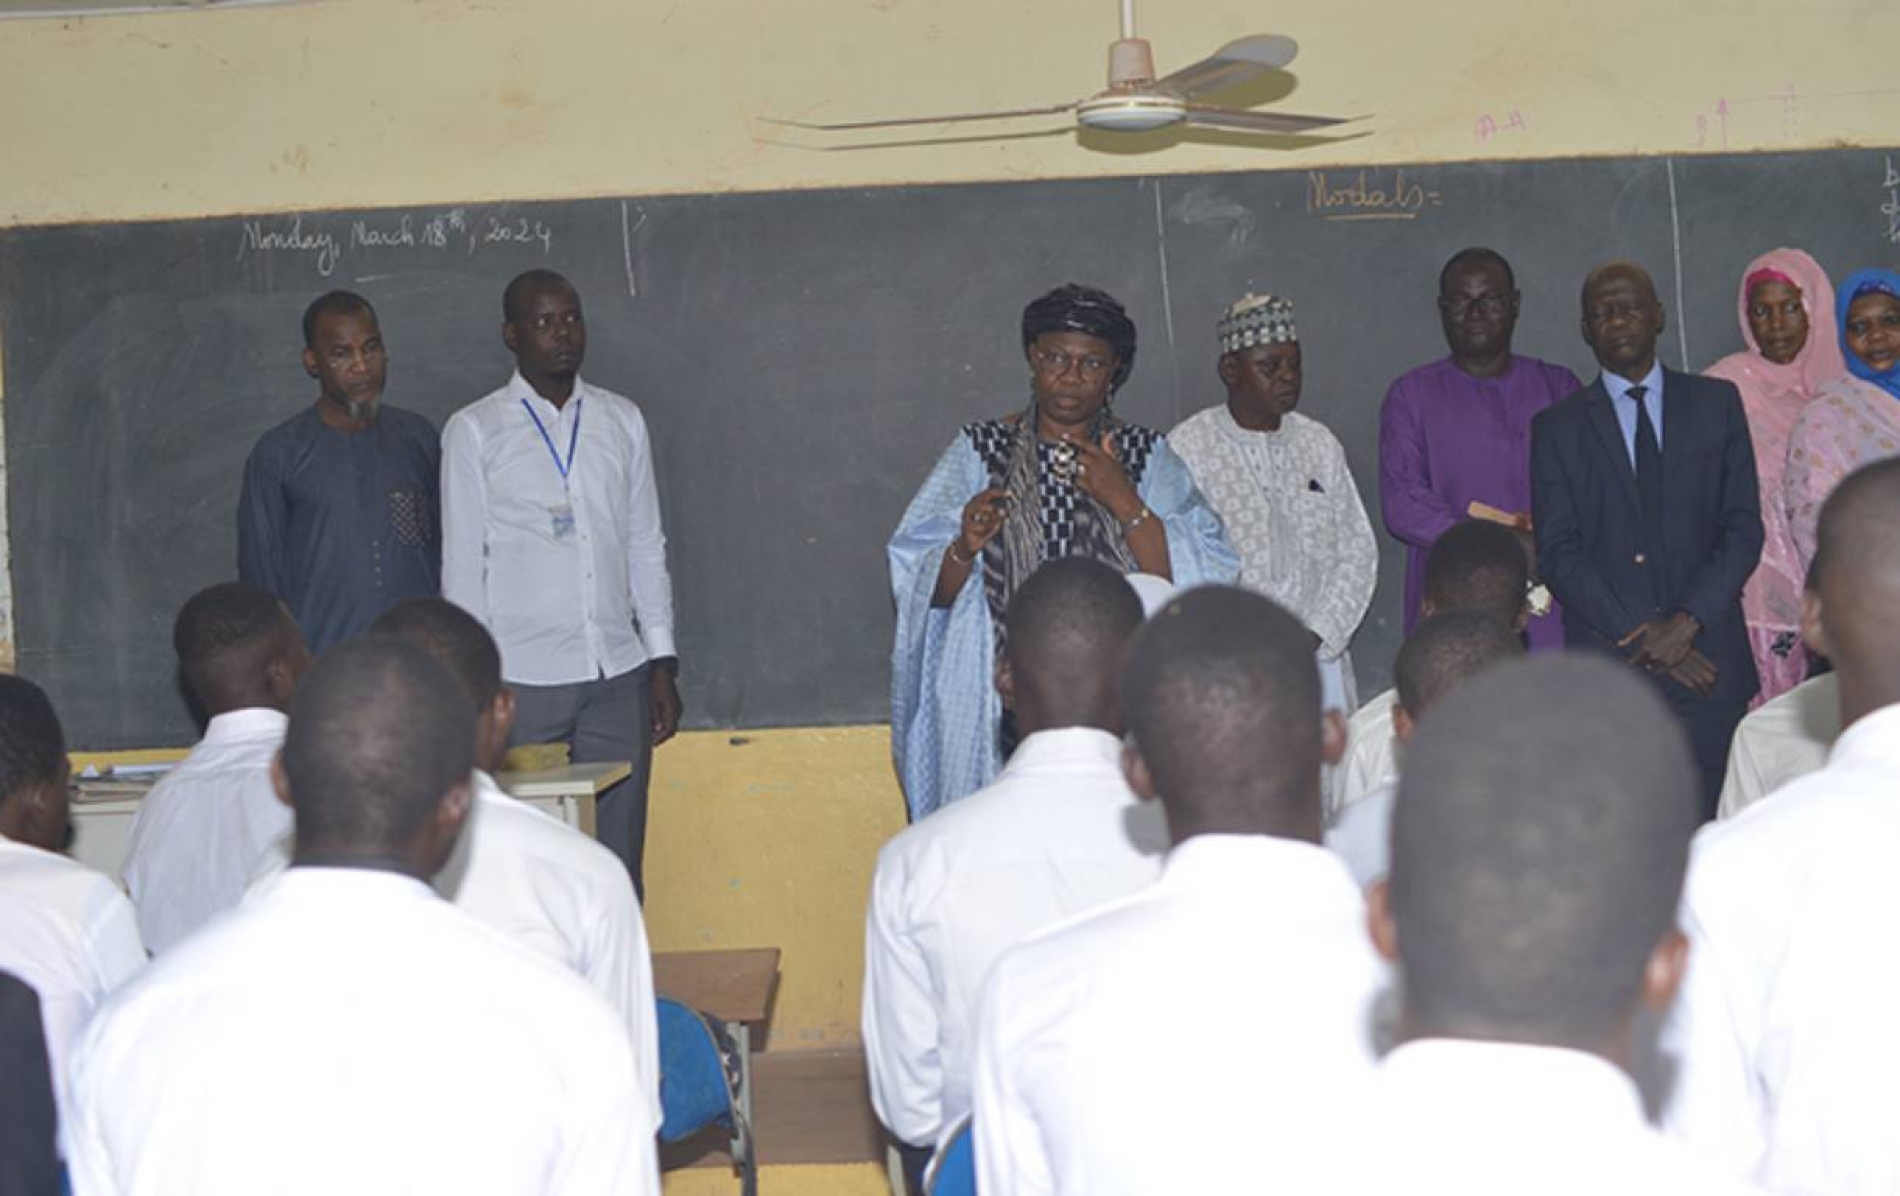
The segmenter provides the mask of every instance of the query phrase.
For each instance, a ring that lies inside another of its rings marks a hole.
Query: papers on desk
[[[163,775],[176,766],[172,763],[151,764],[120,764],[101,769],[91,764],[75,776],[77,792],[73,800],[80,805],[142,799]]]

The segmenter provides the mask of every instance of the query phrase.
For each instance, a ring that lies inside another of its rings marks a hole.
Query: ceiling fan
[[[1283,134],[1303,133],[1362,118],[1314,116],[1274,111],[1226,108],[1197,102],[1199,98],[1237,86],[1287,66],[1298,53],[1298,44],[1288,36],[1259,34],[1235,39],[1201,60],[1157,79],[1150,43],[1135,36],[1134,0],[1120,0],[1122,37],[1109,46],[1108,89],[1086,99],[1047,107],[834,123],[818,123],[764,118],[778,125],[829,132],[1006,119],[1072,113],[1082,127],[1127,132],[1147,131],[1174,125]]]

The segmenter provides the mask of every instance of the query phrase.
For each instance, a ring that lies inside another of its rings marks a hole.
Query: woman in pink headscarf
[[[1793,687],[1805,678],[1809,661],[1799,633],[1804,571],[1781,499],[1790,435],[1797,418],[1825,384],[1846,372],[1834,329],[1834,291],[1823,269],[1804,251],[1780,248],[1755,258],[1745,270],[1739,296],[1741,328],[1748,349],[1724,357],[1704,372],[1735,383],[1741,394],[1757,461],[1764,540],[1759,565],[1743,590],[1742,605],[1760,682],[1755,706]]]

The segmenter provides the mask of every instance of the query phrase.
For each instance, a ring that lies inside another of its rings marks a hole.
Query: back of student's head
[[[1049,700],[1076,706],[1113,702],[1127,645],[1144,618],[1139,596],[1119,572],[1093,559],[1073,557],[1054,560],[1039,567],[1012,595],[1006,612],[1008,657],[1017,689],[1034,686]]]
[[[243,582],[213,584],[193,595],[181,609],[174,623],[173,640],[182,675],[197,700],[213,715],[242,706],[272,704],[266,674],[274,660],[292,655],[301,647],[301,633],[279,600],[267,591]]]
[[[1489,667],[1523,655],[1522,635],[1491,616],[1468,609],[1435,614],[1421,621],[1401,645],[1394,668],[1398,702],[1414,720],[1447,693]]]
[[[1321,735],[1320,689],[1310,634],[1298,620],[1267,598],[1233,587],[1211,586],[1190,590],[1163,607],[1134,636],[1123,675],[1122,698],[1127,727],[1164,806],[1175,841],[1200,833],[1296,833],[1317,825]]]
[[[26,785],[50,785],[61,778],[65,760],[65,747],[62,728],[48,697],[38,685],[22,677],[0,673],[0,804]]]
[[[468,779],[474,764],[474,726],[467,689],[446,667],[415,645],[388,636],[365,636],[327,651],[301,683],[292,704],[282,760],[295,812],[299,851],[321,846],[329,851],[402,853],[448,791]]]
[[[1524,615],[1529,566],[1526,554],[1515,533],[1501,525],[1485,521],[1469,520],[1455,525],[1438,538],[1427,555],[1423,595],[1435,614],[1459,610],[1489,614],[1508,627],[1517,627]]]
[[[370,625],[369,633],[402,640],[422,649],[451,672],[468,692],[478,713],[486,709],[502,688],[500,653],[492,636],[475,617],[451,602],[438,598],[411,598],[394,605]]]
[[[1426,716],[1409,750],[1393,818],[1389,902],[1396,927],[1408,1021],[1415,1033],[1601,1049],[1637,1005],[1648,958],[1674,923],[1690,839],[1697,825],[1697,779],[1683,732],[1657,692],[1627,669],[1593,657],[1538,657],[1499,665],[1446,696]]]

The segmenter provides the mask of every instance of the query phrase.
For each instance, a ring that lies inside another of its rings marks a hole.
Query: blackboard
[[[638,399],[653,430],[670,542],[690,727],[862,723],[886,718],[891,612],[882,547],[909,497],[962,421],[1019,408],[1027,393],[1016,328],[1023,302],[1065,279],[1103,285],[1127,302],[1142,332],[1136,367],[1118,409],[1161,429],[1220,399],[1212,325],[1224,304],[1250,288],[1296,299],[1308,376],[1302,409],[1336,429],[1377,522],[1376,413],[1390,378],[1443,352],[1432,301],[1438,267],[1459,246],[1490,243],[1514,261],[1525,297],[1517,347],[1593,374],[1577,332],[1577,286],[1593,263],[1625,255],[1649,264],[1672,319],[1665,357],[1697,368],[1740,346],[1733,299],[1739,269],[1751,255],[1783,242],[1808,248],[1832,272],[1896,260],[1900,183],[1884,151],[1832,151],[1779,155],[1312,170],[1275,158],[1276,170],[1216,175],[592,200],[16,229],[0,233],[0,323],[4,323],[6,456],[19,670],[48,686],[77,746],[108,747],[188,742],[194,730],[174,686],[169,624],[191,591],[234,574],[234,512],[242,463],[255,438],[314,397],[299,365],[299,313],[313,294],[336,285],[362,291],[378,306],[392,361],[387,399],[438,421],[501,383],[511,364],[498,338],[500,288],[519,269],[549,265],[577,282],[591,322],[587,378]],[[1399,635],[1400,550],[1385,536],[1380,590],[1353,650],[1363,691],[1384,684]]]

